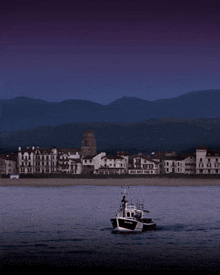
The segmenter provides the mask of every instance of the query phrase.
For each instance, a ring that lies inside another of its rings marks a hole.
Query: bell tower
[[[97,149],[95,137],[94,132],[90,130],[89,130],[85,132],[83,136],[82,144],[81,148],[81,152],[83,156],[89,156],[96,155],[97,153]]]

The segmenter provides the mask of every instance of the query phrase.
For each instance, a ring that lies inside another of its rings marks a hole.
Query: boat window
[[[134,213],[132,211],[131,216],[134,217]]]
[[[130,217],[130,212],[127,212],[127,217]]]

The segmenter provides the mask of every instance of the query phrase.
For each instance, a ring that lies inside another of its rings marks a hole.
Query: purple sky
[[[60,0],[8,0],[1,6],[0,13],[0,99],[5,99],[23,96],[43,99],[49,101],[61,101],[67,99],[85,99],[104,104],[108,104],[114,100],[123,96],[133,96],[148,100],[174,97],[191,91],[220,88],[220,7],[219,0],[183,0],[170,0],[118,1]]]

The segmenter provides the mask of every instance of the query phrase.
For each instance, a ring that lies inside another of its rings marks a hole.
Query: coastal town
[[[24,149],[19,146],[17,154],[13,153],[10,154],[0,155],[0,176],[23,175],[46,174],[74,174],[78,175],[105,174],[115,174],[120,175],[127,174],[134,175],[167,174],[171,173],[178,174],[220,174],[220,151],[214,150],[210,150],[201,144],[197,149],[195,153],[189,154],[178,154],[174,152],[157,151],[147,155],[140,153],[133,155],[128,152],[119,151],[114,155],[108,155],[104,152],[97,153],[97,148],[95,136],[93,131],[89,130],[84,133],[81,148],[56,148],[55,146],[51,148],[28,147]]]

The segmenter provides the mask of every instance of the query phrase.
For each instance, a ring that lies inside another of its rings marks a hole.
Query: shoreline
[[[202,179],[182,178],[120,178],[109,178],[105,179],[89,178],[22,178],[18,179],[0,178],[0,186],[35,186],[44,187],[49,186],[47,187],[58,186],[88,186],[86,185],[95,186],[140,186],[138,185],[145,186],[220,186],[220,179],[210,179],[206,178]]]

